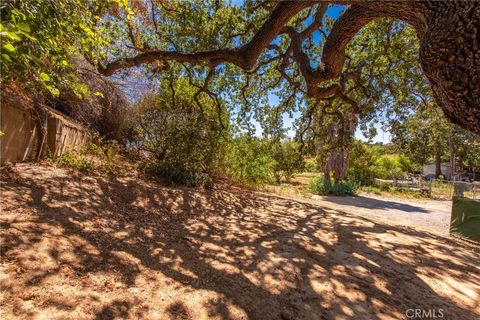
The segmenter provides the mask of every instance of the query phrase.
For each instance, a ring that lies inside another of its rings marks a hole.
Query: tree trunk
[[[449,136],[449,141],[450,159],[451,175],[451,179],[454,180],[455,180],[456,176],[456,170],[455,151],[455,147],[453,139],[453,131]]]
[[[364,1],[358,0],[351,3],[368,11],[365,15],[374,13],[386,17],[390,17],[406,21],[416,29],[420,42],[420,48],[419,57],[422,68],[431,85],[435,100],[450,120],[463,128],[480,134],[480,1]]]
[[[440,175],[442,175],[441,168],[441,154],[440,149],[438,145],[436,145],[435,148],[435,177],[438,178],[439,178]]]
[[[420,53],[420,62],[425,74],[430,81],[437,103],[441,106],[446,116],[453,122],[470,131],[480,133],[480,1],[455,1],[435,2],[424,2],[427,14],[427,26],[425,34],[420,37],[421,44]]]
[[[331,185],[331,181],[330,172],[329,170],[324,170],[324,178],[325,182],[329,185]]]

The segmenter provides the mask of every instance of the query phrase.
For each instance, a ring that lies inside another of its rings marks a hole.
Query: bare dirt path
[[[480,316],[480,260],[479,247],[417,228],[405,227],[327,207],[266,194],[237,190],[200,191],[186,188],[168,188],[133,177],[113,179],[90,177],[44,166],[18,165],[15,172],[1,178],[1,230],[2,250],[0,274],[0,319],[379,319],[406,319],[405,312],[413,308],[441,311],[445,319],[477,320]]]

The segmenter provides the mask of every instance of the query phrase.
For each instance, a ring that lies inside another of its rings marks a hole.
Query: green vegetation
[[[342,181],[332,185],[330,181],[326,179],[322,176],[318,176],[313,178],[309,186],[311,193],[319,195],[329,195],[342,196],[355,195],[356,189],[354,185],[346,181]]]
[[[350,162],[347,176],[349,181],[359,185],[369,186],[374,184],[376,178],[379,179],[391,180],[404,178],[407,174],[413,172],[415,166],[405,154],[388,153],[389,150],[385,147],[380,145],[370,145],[357,141],[354,146],[350,151]]]
[[[224,176],[236,183],[257,186],[275,183],[280,183],[283,179],[288,181],[294,174],[303,168],[303,162],[298,151],[298,144],[288,140],[282,141],[253,137],[247,134],[233,135],[228,114],[219,102],[196,95],[195,89],[186,78],[182,78],[173,73],[162,80],[161,92],[144,96],[136,105],[132,124],[136,133],[130,147],[147,156],[140,167],[146,172],[157,177],[164,182],[194,186],[212,187],[215,176]]]
[[[322,65],[324,40],[314,40],[313,35],[319,27],[328,36],[337,18],[327,14],[329,3],[317,3],[289,18],[287,32],[279,32],[251,66],[245,67],[242,59],[225,58],[223,50],[210,57],[201,59],[189,54],[246,45],[267,19],[274,8],[274,2],[259,6],[248,0],[241,7],[226,1],[182,1],[157,4],[139,1],[111,0],[94,1],[62,0],[47,3],[37,0],[10,0],[1,5],[2,67],[1,80],[12,96],[25,91],[40,116],[41,105],[47,105],[81,122],[99,135],[81,151],[64,155],[55,160],[60,165],[112,174],[122,171],[119,162],[123,154],[136,163],[138,168],[166,183],[211,187],[217,179],[227,179],[235,183],[259,186],[287,183],[303,170],[320,177],[313,180],[311,190],[316,194],[353,195],[357,189],[375,192],[402,192],[399,187],[384,185],[376,179],[391,180],[410,178],[426,163],[456,162],[459,166],[480,167],[480,144],[477,136],[453,125],[446,120],[427,83],[418,61],[419,40],[414,29],[405,23],[390,19],[377,19],[364,26],[346,47],[347,59],[340,74],[309,87],[310,78],[304,74],[318,74],[306,66]],[[392,133],[392,143],[388,146],[368,144],[354,139],[359,128],[367,138],[374,138],[379,124]],[[154,59],[148,53],[169,52]],[[287,116],[293,119],[291,128],[286,127]],[[300,39],[301,48],[295,48],[296,36]],[[113,78],[102,77],[121,70]],[[141,60],[122,59],[140,55]],[[43,126],[42,117],[38,116],[38,125]],[[307,28],[313,20],[317,25]]]
[[[136,115],[133,122],[135,136],[131,146],[139,152],[144,153],[147,157],[141,167],[145,171],[158,177],[166,183],[183,184],[189,186],[204,186],[208,187],[212,185],[212,175],[219,164],[219,156],[223,149],[223,135],[226,129],[217,117],[216,112],[213,105],[206,103],[201,110],[193,104],[193,90],[186,79],[170,79],[172,86],[168,85],[162,87],[164,91],[157,94],[146,95],[136,106]]]
[[[66,153],[55,159],[55,162],[59,165],[63,167],[66,167],[75,169],[81,172],[92,172],[93,170],[93,166],[92,162],[82,158],[80,156],[73,153]]]
[[[241,137],[234,140],[232,144],[228,147],[225,158],[226,174],[237,183],[244,183],[252,185],[260,185],[271,184],[275,182],[274,172],[275,162],[271,154],[269,154],[269,147],[267,143],[259,139],[248,137]]]
[[[110,140],[106,141],[97,134],[92,134],[89,139],[89,141],[80,149],[76,151],[72,150],[58,157],[54,158],[50,155],[48,157],[48,161],[52,162],[60,166],[77,170],[85,173],[105,175],[121,176],[131,172],[132,166],[134,165],[127,160],[127,150],[115,140]]]
[[[128,8],[128,1],[118,0],[99,1],[81,0],[60,0],[47,2],[39,0],[9,0],[1,4],[1,12],[0,34],[2,38],[1,56],[3,60],[1,74],[2,82],[16,81],[31,90],[46,90],[54,96],[59,96],[61,88],[80,85],[67,76],[70,64],[69,57],[76,53],[81,54],[94,63],[107,54],[101,48],[107,44],[106,35],[99,26],[102,16],[109,11]]]

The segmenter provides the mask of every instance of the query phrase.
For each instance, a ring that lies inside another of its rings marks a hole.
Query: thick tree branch
[[[184,53],[168,51],[154,51],[142,53],[133,57],[121,59],[108,64],[105,67],[99,66],[99,71],[104,75],[111,75],[120,69],[156,62],[161,65],[171,60],[186,63],[198,64],[206,62],[213,66],[226,62],[231,63],[245,70],[249,70],[254,67],[259,56],[280,32],[290,19],[302,10],[312,5],[313,1],[289,1],[279,3],[272,12],[267,20],[249,42],[240,48],[232,49],[222,49],[191,53]]]

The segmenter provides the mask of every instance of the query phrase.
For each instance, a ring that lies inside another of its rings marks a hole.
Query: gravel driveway
[[[444,235],[448,234],[452,205],[451,201],[405,199],[380,197],[365,194],[357,196],[349,197],[325,196],[312,196],[313,202],[325,207],[344,211],[364,217],[371,218],[389,223],[410,226],[423,229]]]

